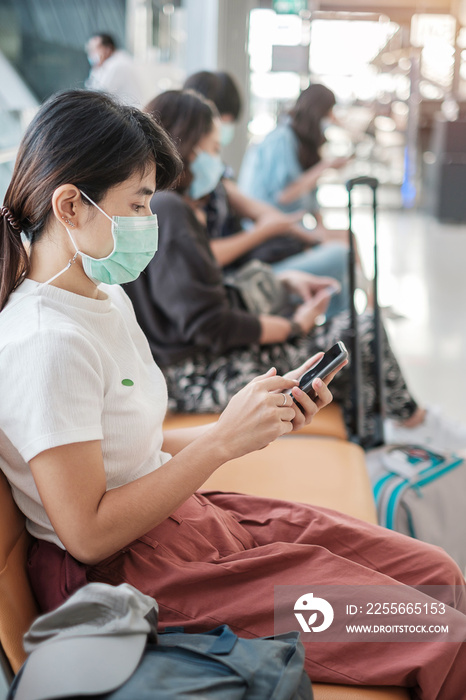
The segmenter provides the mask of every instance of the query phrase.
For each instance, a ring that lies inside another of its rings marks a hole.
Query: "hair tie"
[[[2,206],[0,210],[0,216],[4,218],[8,221],[12,228],[16,230],[17,232],[21,233],[22,229],[18,221],[14,216],[8,207]]]

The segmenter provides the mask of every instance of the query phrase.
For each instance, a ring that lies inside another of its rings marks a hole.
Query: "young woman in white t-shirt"
[[[208,476],[224,462],[259,448],[310,421],[317,410],[332,400],[327,385],[315,382],[316,404],[300,392],[295,383],[303,367],[282,378],[272,369],[236,394],[215,425],[162,434],[167,398],[164,381],[134,316],[130,302],[118,284],[135,278],[148,262],[157,248],[157,222],[148,205],[155,188],[169,187],[180,171],[180,161],[169,138],[151,117],[95,92],[69,91],[51,98],[41,109],[24,137],[0,217],[0,434],[9,456],[6,475],[35,540],[29,554],[29,575],[42,610],[51,610],[87,581],[128,582],[158,599],[161,626],[181,624],[188,630],[208,629],[225,622],[245,637],[274,633],[274,585],[311,586],[333,583],[389,586],[391,602],[431,604],[432,598],[410,586],[435,584],[444,609],[442,623],[466,628],[464,579],[453,561],[441,550],[326,509],[238,494],[196,493]],[[341,641],[309,645],[305,667],[315,681],[416,686],[419,698],[448,700],[463,693],[466,650],[460,642],[424,644],[389,644],[362,642],[354,654],[351,644]],[[304,415],[291,405],[290,388],[304,409]],[[29,241],[29,255],[24,248],[21,231]]]

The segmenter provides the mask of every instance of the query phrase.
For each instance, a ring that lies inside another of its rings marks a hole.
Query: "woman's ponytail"
[[[8,207],[4,206],[0,208],[0,312],[8,300],[9,296],[22,280],[27,272],[29,263],[27,253],[21,238],[21,227],[14,215]]]

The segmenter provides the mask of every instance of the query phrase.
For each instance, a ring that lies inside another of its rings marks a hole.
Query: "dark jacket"
[[[173,364],[201,352],[219,356],[233,348],[251,345],[259,341],[261,329],[258,317],[233,305],[223,284],[222,272],[211,252],[206,231],[182,196],[174,192],[161,192],[154,195],[151,203],[152,211],[158,216],[159,230],[159,244],[157,253],[149,265],[136,281],[125,285],[125,289],[132,300],[138,321],[147,337],[156,362],[162,366]]]

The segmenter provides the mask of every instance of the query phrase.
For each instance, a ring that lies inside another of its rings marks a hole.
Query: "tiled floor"
[[[379,297],[382,305],[391,305],[406,318],[386,321],[386,326],[411,390],[419,403],[438,403],[450,417],[466,422],[466,224],[443,224],[420,212],[381,209],[378,216],[379,270]],[[372,214],[368,207],[361,206],[354,209],[353,229],[358,238],[364,265],[369,275],[372,271]],[[324,210],[327,224],[333,228],[344,228],[348,225],[346,209]]]

